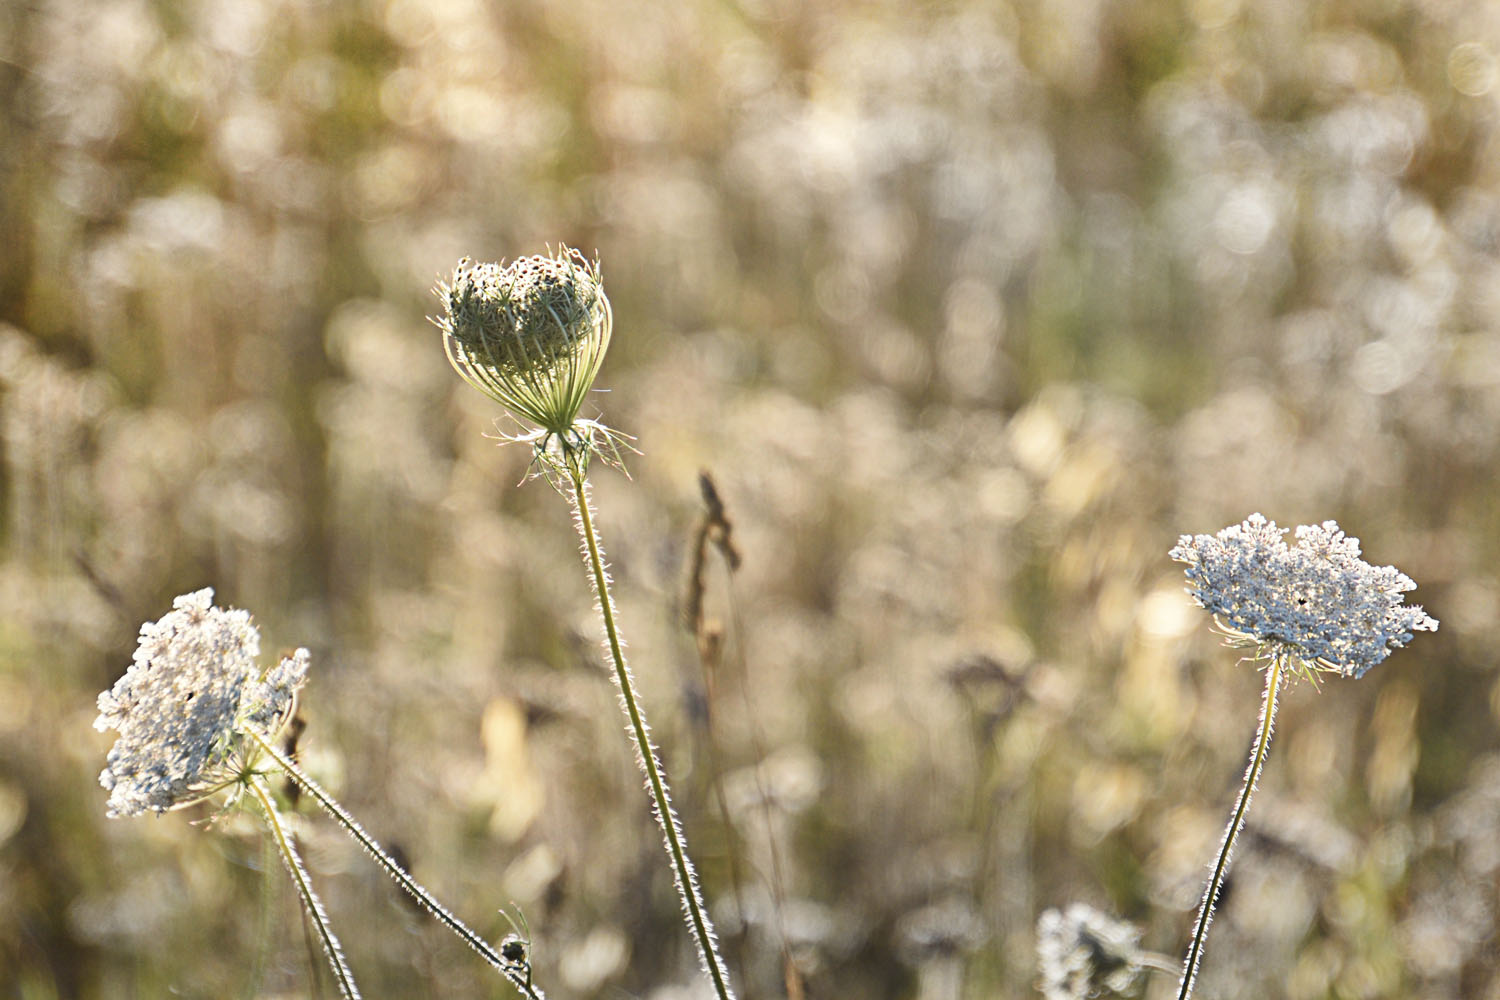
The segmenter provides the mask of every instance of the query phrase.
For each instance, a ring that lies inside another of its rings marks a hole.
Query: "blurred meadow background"
[[[106,820],[94,700],[128,665],[139,625],[202,585],[257,616],[265,652],[311,647],[299,758],[455,911],[497,941],[513,902],[530,922],[537,979],[556,1000],[705,995],[597,642],[599,631],[565,506],[543,482],[518,487],[529,455],[495,444],[497,408],[450,372],[434,327],[432,285],[462,257],[509,259],[564,242],[600,258],[617,325],[592,409],[639,441],[627,478],[598,466],[593,479],[624,630],[742,997],[939,999],[1035,996],[1038,913],[1081,900],[1141,926],[1144,946],[1178,958],[1255,729],[1262,677],[1218,643],[1166,554],[1181,532],[1213,532],[1258,510],[1285,526],[1336,518],[1376,564],[1396,563],[1441,625],[1362,679],[1293,690],[1208,947],[1203,997],[1500,998],[1500,717],[1497,458],[1500,454],[1500,5],[1462,0],[957,0],[945,3],[574,0],[18,0],[0,5],[0,995],[17,998],[334,996],[289,884],[248,816]],[[297,832],[358,979],[370,997],[510,997],[510,987],[420,914],[305,800]],[[710,473],[733,533],[712,526],[695,571],[706,509],[699,472]],[[1174,996],[1173,977],[1156,974],[1143,995]]]

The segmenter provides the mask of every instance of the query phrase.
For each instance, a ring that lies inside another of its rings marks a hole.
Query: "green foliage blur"
[[[128,665],[138,627],[202,585],[257,616],[267,654],[305,644],[314,656],[298,758],[465,920],[498,941],[513,903],[530,922],[537,979],[556,1000],[704,995],[608,678],[565,504],[525,473],[525,449],[495,447],[497,409],[446,368],[430,289],[463,256],[498,261],[565,243],[600,258],[617,325],[591,410],[639,439],[629,478],[598,467],[595,492],[626,636],[742,996],[945,1000],[1035,995],[1034,925],[1041,910],[1081,900],[1142,926],[1147,948],[1178,956],[1250,744],[1261,677],[1216,640],[1166,554],[1180,533],[1214,531],[1259,510],[1285,526],[1336,518],[1375,563],[1400,566],[1442,627],[1355,682],[1292,691],[1208,947],[1202,997],[1497,998],[1500,526],[1500,6],[1451,0],[981,0],[904,4],[776,0],[30,0],[0,8],[0,997],[332,997],[292,891],[249,813],[106,820],[94,700]],[[507,986],[405,901],[306,801],[296,833],[367,997],[503,997]],[[702,469],[712,474],[743,563],[711,544],[693,585]],[[1145,996],[1173,996],[1171,976],[1154,975]]]

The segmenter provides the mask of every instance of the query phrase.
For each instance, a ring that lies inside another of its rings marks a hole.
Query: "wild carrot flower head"
[[[206,589],[175,598],[172,611],[156,622],[143,624],[131,666],[113,687],[99,696],[95,729],[120,732],[99,780],[110,793],[108,812],[111,817],[159,813],[196,800],[224,783],[231,772],[223,768],[250,729],[269,737],[288,716],[296,691],[305,683],[309,654],[302,648],[262,676],[255,660],[259,650],[259,634],[246,611],[221,609],[212,605],[213,590]]]
[[[1049,909],[1042,914],[1037,923],[1037,948],[1041,991],[1048,1000],[1076,1000],[1130,992],[1143,971],[1138,930],[1129,924],[1115,920],[1085,904],[1074,903],[1064,911]]]
[[[1169,554],[1173,559],[1187,564],[1188,592],[1197,604],[1211,612],[1232,639],[1256,643],[1273,656],[1286,656],[1307,668],[1329,671],[1355,679],[1386,658],[1391,650],[1406,645],[1417,631],[1435,631],[1439,623],[1416,605],[1405,605],[1403,595],[1417,585],[1393,566],[1375,567],[1361,560],[1359,539],[1346,536],[1332,520],[1296,528],[1297,546],[1289,547],[1283,539],[1284,531],[1256,512],[1239,525],[1227,527],[1214,535],[1183,535]]]
[[[578,251],[564,247],[555,254],[520,258],[507,266],[461,260],[449,282],[440,283],[436,289],[445,306],[445,314],[434,321],[442,331],[450,364],[468,383],[551,434],[564,436],[570,431],[601,364],[611,336],[612,314],[597,263],[588,261]]]

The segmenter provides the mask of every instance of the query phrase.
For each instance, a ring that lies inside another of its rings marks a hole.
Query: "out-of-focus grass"
[[[1215,530],[1257,509],[1285,524],[1333,518],[1415,579],[1442,628],[1355,684],[1292,693],[1200,986],[1214,997],[1481,997],[1500,989],[1494,950],[1500,785],[1495,668],[1500,531],[1492,489],[1500,440],[1500,198],[1493,143],[1500,23],[1486,5],[1232,2],[867,5],[406,2],[190,4],[51,0],[0,11],[0,396],[5,526],[0,557],[0,978],[16,997],[306,995],[319,971],[276,871],[261,937],[261,848],[250,825],[104,820],[93,697],[125,668],[137,626],[200,585],[256,613],[268,650],[305,643],[315,652],[302,759],[454,908],[498,939],[510,900],[530,918],[539,980],[556,996],[681,996],[696,974],[597,650],[571,529],[542,484],[516,489],[528,456],[483,437],[495,410],[445,369],[427,289],[459,257],[506,258],[563,241],[600,254],[618,325],[596,404],[645,454],[596,485],[625,625],[701,867],[746,996],[781,996],[789,960],[809,997],[1026,996],[1036,913],[1079,898],[1145,925],[1147,947],[1178,952],[1249,741],[1260,682],[1210,635],[1165,554],[1180,532]],[[298,833],[356,973],[370,996],[500,996],[502,985],[402,902],[324,821],[307,814]],[[678,615],[701,468],[712,469],[745,561],[733,576],[711,560],[707,596],[727,642],[708,680]]]

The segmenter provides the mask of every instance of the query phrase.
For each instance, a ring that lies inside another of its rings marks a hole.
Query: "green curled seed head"
[[[550,433],[565,434],[573,425],[602,362],[612,331],[612,315],[598,266],[573,249],[560,247],[555,255],[526,256],[507,265],[461,260],[449,282],[440,283],[435,291],[443,301],[446,313],[435,321],[444,334],[445,349],[454,368],[469,384]]]

